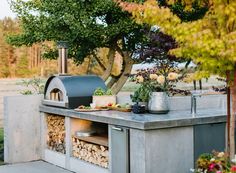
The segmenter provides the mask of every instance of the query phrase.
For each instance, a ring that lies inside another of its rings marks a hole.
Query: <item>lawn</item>
[[[4,129],[0,128],[0,165],[3,164],[4,156],[4,135],[3,130]]]

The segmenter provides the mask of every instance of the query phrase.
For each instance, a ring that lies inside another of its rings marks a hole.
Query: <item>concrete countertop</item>
[[[41,105],[40,107],[40,111],[45,113],[49,113],[53,114],[66,116],[68,117],[84,119],[92,121],[99,122],[121,126],[138,129],[144,130],[148,130],[166,128],[189,126],[214,123],[226,122],[226,112],[221,110],[212,109],[198,110],[197,114],[194,118],[189,111],[171,111],[167,114],[138,114],[122,112],[114,111],[107,111],[85,112],[78,112],[74,110],[70,109],[66,109]]]

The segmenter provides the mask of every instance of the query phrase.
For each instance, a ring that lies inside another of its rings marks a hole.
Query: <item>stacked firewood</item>
[[[48,114],[46,121],[47,119],[47,143],[48,149],[59,152],[65,154],[65,118],[61,116],[49,115]]]
[[[97,165],[106,168],[108,168],[108,162],[109,154],[108,147],[103,146],[90,143],[84,142],[74,137],[72,138],[73,144],[73,157],[79,158],[80,159]]]

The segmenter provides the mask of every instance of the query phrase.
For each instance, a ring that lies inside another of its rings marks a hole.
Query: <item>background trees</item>
[[[0,72],[2,76],[2,77],[6,77],[12,75],[11,73],[10,66],[16,62],[16,58],[14,55],[14,48],[6,43],[4,40],[4,36],[9,33],[12,33],[15,29],[17,33],[17,23],[9,18],[5,18],[4,20],[0,21],[0,55],[1,59],[0,63],[1,69],[0,67]]]
[[[62,40],[68,41],[70,49],[68,54],[78,63],[82,63],[86,57],[91,56],[104,70],[103,79],[107,80],[109,76],[111,76],[110,85],[114,92],[117,93],[126,81],[134,62],[131,57],[136,43],[143,39],[139,32],[139,31],[142,26],[137,24],[130,18],[130,14],[121,10],[113,1],[107,0],[98,0],[84,1],[70,0],[66,1],[62,0],[55,0],[29,1],[17,0],[19,1],[12,0],[12,8],[18,15],[21,24],[22,32],[19,34],[10,36],[8,40],[12,45],[20,46],[25,45],[29,46],[35,43],[40,43],[46,41],[52,41],[56,42]],[[114,56],[116,52],[123,58],[123,64],[121,72],[118,76],[111,75],[111,72],[114,60]],[[109,67],[104,67],[102,59],[97,56],[98,48],[105,48],[103,47],[109,48],[108,58],[109,60]],[[56,51],[52,49],[46,55],[52,55],[57,58]]]
[[[35,44],[29,47],[24,46],[20,47],[16,47],[11,45],[6,42],[6,39],[9,34],[12,35],[19,34],[20,30],[20,24],[18,19],[14,19],[7,17],[0,21],[0,78],[15,78],[20,77],[20,78],[37,76],[46,77],[53,74],[57,73],[57,61],[43,58],[42,55],[45,50],[45,47],[52,44],[48,42]],[[91,61],[90,65],[87,58],[82,65],[78,66],[74,64],[73,61],[69,61],[69,67],[70,73],[79,74],[84,74],[92,72],[92,73],[103,74],[102,68],[98,64]],[[119,65],[115,65],[112,71],[115,75],[119,73]],[[108,50],[102,49],[97,53],[102,54],[99,56],[103,57],[107,54]],[[104,59],[103,66],[107,66],[108,62],[107,59]]]
[[[45,41],[51,41],[55,42],[62,40],[68,41],[70,46],[69,55],[79,64],[84,62],[85,58],[89,59],[89,63],[91,62],[99,65],[103,70],[102,78],[107,81],[109,88],[110,86],[115,94],[119,91],[126,81],[134,63],[139,62],[132,58],[137,46],[147,41],[144,34],[140,31],[144,26],[133,21],[129,13],[122,11],[116,3],[110,0],[93,0],[85,1],[69,0],[65,1],[61,0],[45,0],[37,1],[11,0],[12,8],[18,15],[21,25],[22,31],[20,34],[10,36],[8,40],[12,45],[19,46],[25,45],[29,46],[35,43],[41,43]],[[185,4],[178,2],[179,3],[170,4],[165,0],[160,0],[160,3],[164,6],[169,7],[184,20],[193,20],[199,18],[206,12],[207,8],[196,3],[192,11],[187,9]],[[114,56],[116,55],[122,58],[122,67],[119,74],[114,75],[112,71],[114,63]],[[108,58],[108,65],[104,65],[104,57],[99,57],[99,48],[107,48],[110,50],[106,55]],[[57,50],[52,48],[47,50],[47,52],[43,55],[48,58],[53,58],[57,57]],[[142,0],[138,0],[135,2],[142,2]]]
[[[7,17],[1,20],[0,21],[0,77],[3,78],[9,77],[13,78],[18,77],[30,77],[34,75],[41,75],[40,72],[40,65],[45,69],[43,74],[42,75],[42,76],[47,73],[47,68],[45,68],[46,67],[42,65],[42,59],[40,55],[40,45],[34,45],[30,48],[26,47],[17,48],[11,45],[10,45],[6,42],[6,38],[8,34],[16,34],[20,32],[19,21],[16,19],[14,19]]]

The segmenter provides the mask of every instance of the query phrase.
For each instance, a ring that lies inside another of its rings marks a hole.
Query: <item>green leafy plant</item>
[[[22,91],[21,90],[21,94],[26,95],[39,94],[43,94],[44,90],[44,81],[42,79],[34,77],[34,78],[27,80],[22,80],[21,85],[26,86],[24,87],[30,88]]]
[[[108,89],[105,94],[106,95],[113,95],[113,94],[111,89]]]
[[[106,90],[102,88],[98,87],[100,88],[98,88],[95,90],[93,95],[96,96],[100,96],[109,95],[113,95],[112,91],[110,89]]]
[[[133,95],[130,95],[132,102],[137,102],[135,103],[142,102],[148,102],[150,96],[151,90],[150,86],[149,85],[141,84],[139,88],[135,91]]]

